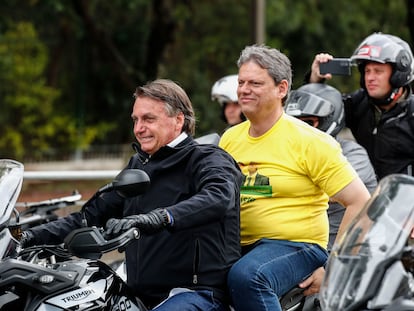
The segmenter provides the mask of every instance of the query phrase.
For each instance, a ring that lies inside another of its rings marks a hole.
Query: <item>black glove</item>
[[[35,237],[33,233],[31,231],[27,230],[22,232],[20,240],[20,244],[22,248],[26,248],[31,246],[36,245]]]
[[[108,236],[116,236],[134,227],[139,228],[142,232],[152,234],[160,231],[170,224],[168,213],[165,209],[156,209],[146,214],[142,214],[130,216],[126,217],[122,219],[116,219],[112,218],[107,221],[105,235]]]

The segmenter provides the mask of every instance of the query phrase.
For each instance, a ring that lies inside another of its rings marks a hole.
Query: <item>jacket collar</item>
[[[147,164],[150,159],[157,158],[165,158],[186,146],[194,139],[186,133],[183,132],[172,141],[166,145],[162,147],[152,155],[150,155],[142,150],[140,146],[137,142],[132,143],[132,147],[137,154],[142,164]]]

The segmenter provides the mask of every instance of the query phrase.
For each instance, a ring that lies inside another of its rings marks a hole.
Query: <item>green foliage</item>
[[[410,30],[404,21],[408,18],[404,0],[397,0],[389,2],[381,2],[373,0],[353,1],[342,0],[332,1],[306,0],[308,1],[267,1],[267,44],[278,48],[287,54],[292,61],[294,72],[294,89],[302,84],[305,73],[309,70],[313,58],[317,53],[326,52],[338,57],[350,57],[357,46],[364,38],[373,32],[377,31],[394,34],[410,42],[409,35]],[[359,86],[359,76],[356,69],[353,76],[344,78],[340,77],[335,77],[329,82],[334,86],[338,87],[342,92],[350,92]]]
[[[210,99],[211,86],[220,77],[237,72],[236,62],[240,52],[245,46],[253,43],[254,0],[114,0],[110,1],[94,0],[55,1],[51,0],[5,0],[0,3],[0,109],[0,148],[2,156],[18,157],[34,157],[62,150],[73,152],[77,149],[87,148],[90,144],[128,144],[133,138],[129,120],[135,87],[155,78],[168,78],[178,82],[188,93],[193,102],[197,117],[197,136],[214,131],[221,133],[225,125],[220,119],[219,105]],[[414,32],[410,27],[408,16],[410,1],[402,0],[387,1],[367,0],[353,1],[341,0],[331,1],[309,0],[267,0],[265,16],[266,44],[279,49],[288,55],[292,62],[294,73],[293,88],[300,87],[315,55],[320,52],[327,52],[337,57],[349,57],[363,38],[375,31],[396,34],[410,43]],[[346,92],[359,87],[359,76],[355,69],[352,77],[334,77],[329,83]]]
[[[0,41],[0,68],[2,73],[0,88],[2,112],[0,126],[0,148],[3,157],[12,157],[18,159],[30,157],[35,159],[47,153],[56,148],[70,150],[77,146],[85,146],[97,136],[89,137],[83,136],[81,141],[75,125],[75,120],[63,114],[56,109],[56,101],[59,97],[59,90],[45,85],[44,70],[47,64],[48,59],[46,47],[38,39],[37,34],[32,24],[27,22],[14,23],[15,27],[5,32]]]
[[[230,0],[224,1],[216,0],[198,1],[190,2],[190,5],[183,4],[174,6],[173,14],[177,22],[177,28],[174,39],[174,44],[170,46],[164,55],[159,73],[160,76],[179,81],[191,98],[197,115],[197,136],[214,131],[221,133],[225,125],[220,118],[220,108],[217,102],[211,102],[211,87],[215,81],[225,75],[237,73],[236,61],[242,48],[249,43],[250,38],[249,25],[246,21],[246,17],[249,17],[250,1]]]

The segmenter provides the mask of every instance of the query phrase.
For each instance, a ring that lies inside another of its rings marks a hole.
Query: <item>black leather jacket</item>
[[[127,167],[141,169],[147,172],[151,181],[150,189],[142,195],[128,199],[124,199],[114,192],[105,193],[88,205],[85,210],[88,225],[104,226],[107,220],[112,217],[119,217],[148,212],[159,207],[166,208],[173,218],[174,222],[172,227],[154,235],[143,235],[140,239],[128,246],[126,253],[127,277],[128,283],[135,293],[148,307],[153,307],[165,298],[173,287],[196,288],[207,288],[213,290],[217,298],[225,298],[227,272],[231,266],[240,256],[240,232],[239,221],[241,173],[237,163],[225,151],[214,145],[199,145],[190,137],[188,137],[175,148],[163,147],[151,157],[138,149],[136,155],[131,158]],[[78,212],[67,217],[32,230],[36,237],[38,243],[59,242],[73,229],[81,226],[81,217]]]
[[[406,98],[401,100],[390,110],[386,112],[382,112],[372,103],[364,90],[361,89],[353,93],[344,96],[346,126],[349,127],[357,142],[366,149],[377,175],[377,178],[380,179],[392,173],[402,173],[413,175],[414,155],[414,96],[408,88]]]

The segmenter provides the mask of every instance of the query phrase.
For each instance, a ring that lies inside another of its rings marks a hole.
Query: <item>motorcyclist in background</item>
[[[294,116],[315,127],[333,136],[339,143],[345,156],[356,171],[371,194],[375,189],[377,184],[375,173],[366,151],[361,145],[350,139],[338,137],[338,135],[344,127],[344,111],[341,93],[335,88],[325,84],[315,83],[311,83],[300,87],[296,90],[292,91],[285,105],[285,110],[287,114]],[[343,214],[345,210],[343,206],[336,202],[329,202],[328,214],[330,227],[329,236],[328,250],[331,249],[336,237]]]
[[[361,88],[353,93],[344,95],[345,120],[346,126],[350,128],[357,142],[366,149],[376,172],[378,180],[391,173],[404,173],[413,176],[414,154],[414,99],[410,85],[414,78],[414,69],[413,54],[408,43],[393,35],[380,33],[373,33],[364,39],[356,49],[351,57],[351,61],[357,65],[361,76],[360,82]],[[315,56],[311,69],[311,74],[307,78],[308,82],[322,82],[326,79],[332,79],[332,74],[320,75],[319,64],[330,60],[334,56],[324,53],[320,53]]]
[[[238,83],[238,75],[229,75],[223,77],[214,83],[211,92],[211,97],[213,101],[217,101],[221,108],[221,119],[230,127],[237,124],[242,122],[247,119],[241,111],[241,107],[238,103],[237,89]]]

